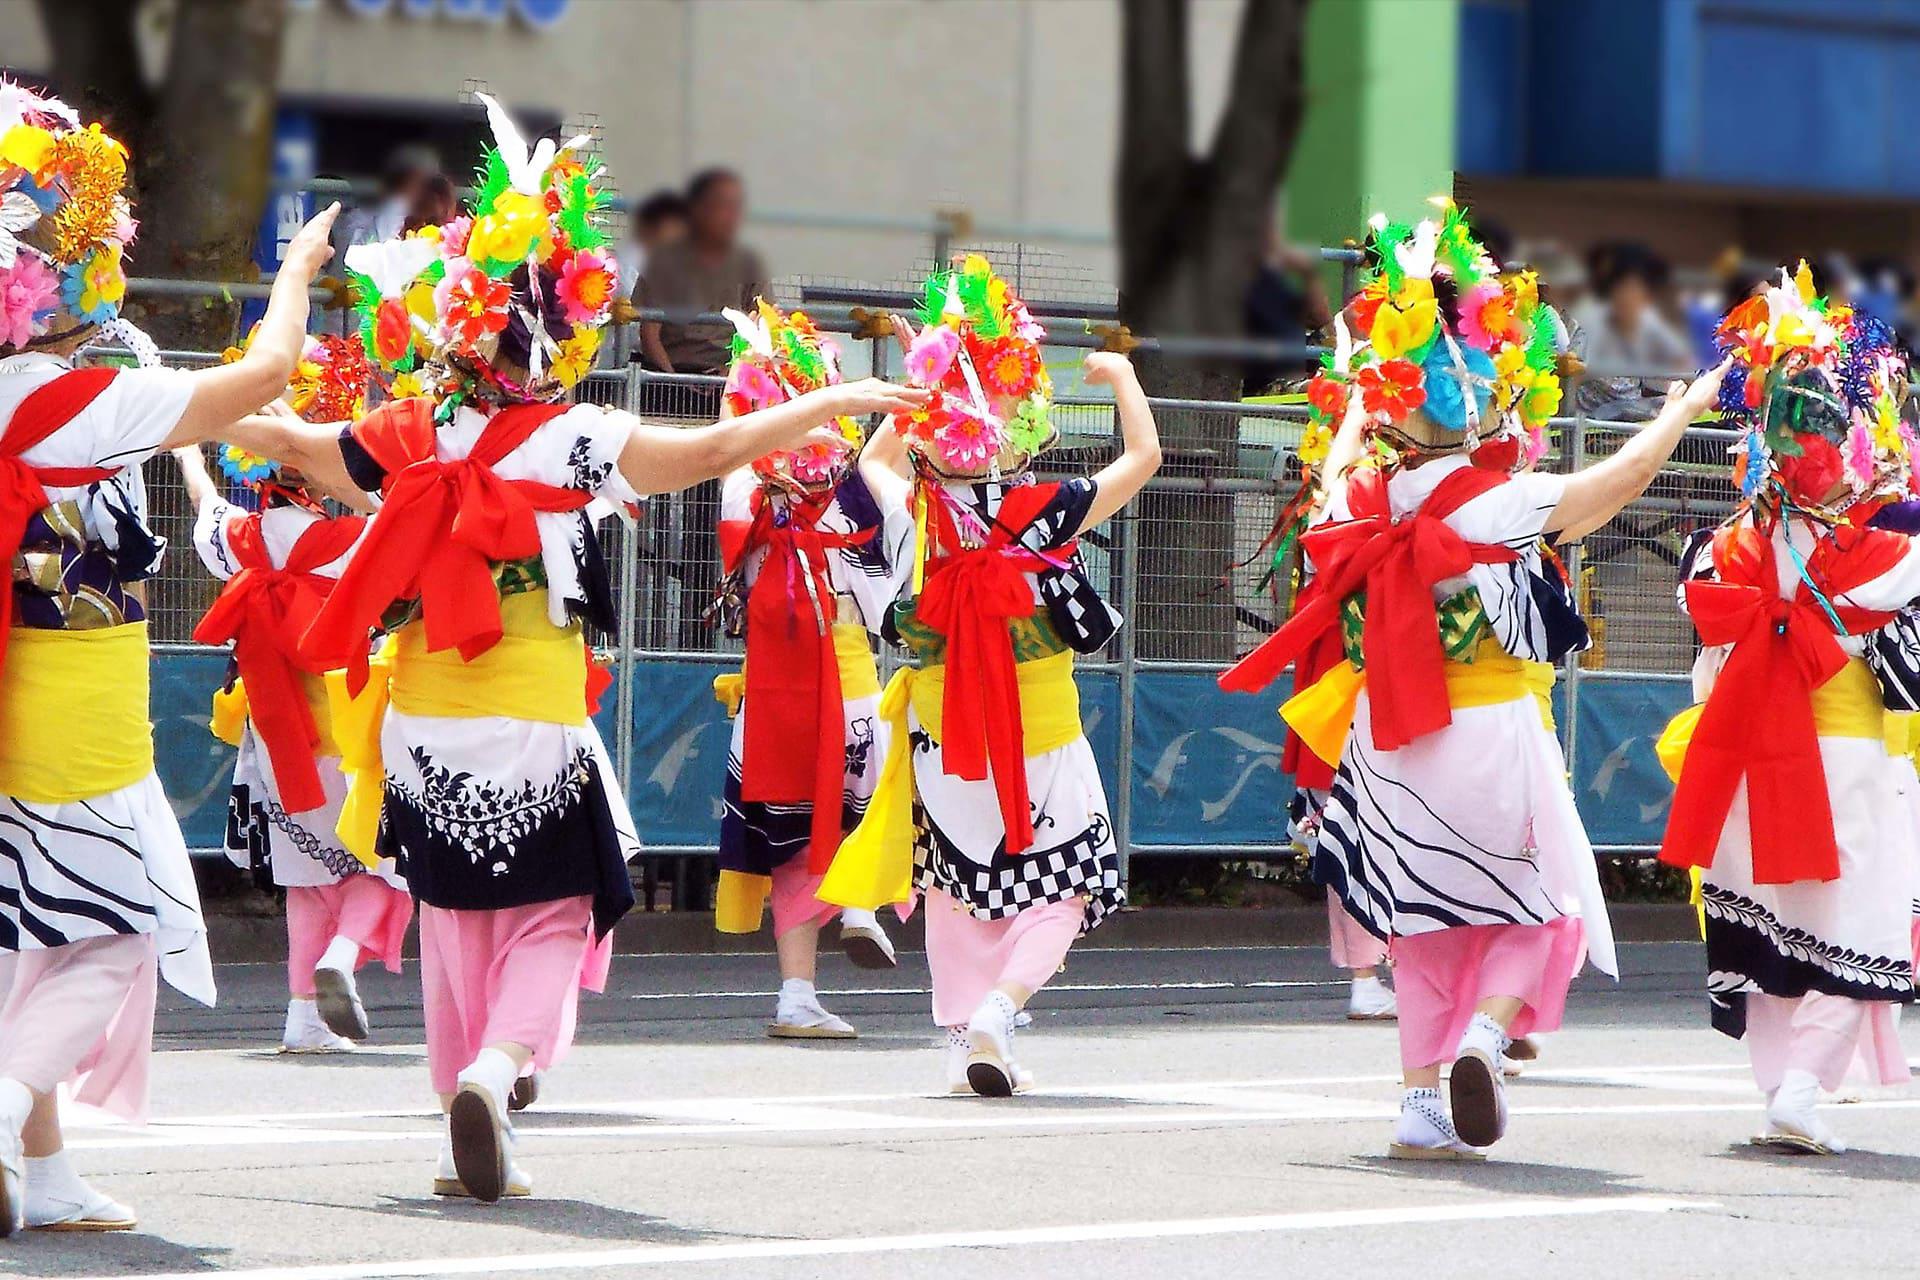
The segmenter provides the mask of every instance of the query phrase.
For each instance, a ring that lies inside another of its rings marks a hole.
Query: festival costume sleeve
[[[81,460],[59,459],[62,464],[86,463],[123,468],[136,468],[159,450],[178,425],[192,398],[192,380],[189,371],[156,367],[140,369],[121,369],[83,416],[91,431],[91,457]]]
[[[1466,541],[1503,544],[1517,548],[1529,547],[1544,534],[1547,522],[1565,494],[1566,477],[1547,473],[1529,472],[1512,476],[1505,482],[1463,504],[1452,522]]]
[[[247,513],[232,504],[220,499],[214,499],[200,504],[194,527],[193,544],[203,564],[211,574],[224,581],[232,578],[239,570],[238,560],[232,545],[229,528],[232,522],[245,519]]]

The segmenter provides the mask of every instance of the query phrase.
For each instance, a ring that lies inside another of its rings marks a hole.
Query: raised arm
[[[1721,382],[1731,363],[1730,358],[1688,385],[1677,381],[1669,387],[1665,404],[1658,416],[1641,428],[1626,444],[1611,456],[1568,477],[1560,501],[1546,523],[1545,531],[1569,542],[1598,529],[1648,488],[1681,440],[1685,429],[1716,403]]]
[[[247,451],[265,456],[300,471],[313,487],[357,510],[371,510],[371,505],[348,474],[340,446],[340,436],[346,423],[313,424],[303,420],[281,401],[271,401],[261,412],[251,413],[227,424],[218,437]]]
[[[1129,360],[1122,354],[1094,351],[1084,361],[1084,381],[1090,385],[1112,386],[1123,443],[1122,455],[1095,475],[1096,492],[1081,528],[1092,528],[1114,516],[1139,492],[1162,464],[1162,453],[1155,421],[1146,395]]]
[[[872,379],[823,388],[775,406],[699,428],[674,428],[636,421],[618,460],[621,473],[635,491],[643,495],[671,492],[717,477],[773,451],[841,440],[840,434],[829,426],[836,417],[910,411],[926,402],[928,393]]]
[[[903,437],[888,424],[884,424],[870,434],[857,460],[857,468],[873,496],[885,506],[905,507],[911,496],[911,485],[906,443]]]
[[[291,242],[275,278],[267,309],[243,357],[236,362],[190,373],[192,392],[188,407],[164,445],[167,449],[223,438],[236,419],[255,412],[284,393],[305,341],[309,310],[308,288],[332,254],[328,236],[341,206],[336,202],[310,220]]]
[[[184,486],[196,510],[219,498],[219,491],[206,466],[198,444],[182,446],[171,451],[180,469]]]

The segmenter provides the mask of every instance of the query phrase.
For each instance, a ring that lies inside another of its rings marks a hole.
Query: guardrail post
[[[1565,678],[1565,724],[1562,731],[1564,758],[1570,785],[1578,795],[1577,752],[1580,696],[1583,672],[1580,652],[1568,654],[1564,660]],[[1583,468],[1586,437],[1586,412],[1576,404],[1566,442],[1569,475]],[[1567,588],[1578,601],[1584,557],[1584,543],[1576,541],[1568,546],[1563,562],[1569,579]]]
[[[1138,578],[1137,515],[1126,508],[1118,514],[1119,608],[1124,620],[1119,633],[1120,649],[1117,770],[1117,793],[1113,806],[1114,829],[1122,890],[1128,885],[1132,850],[1132,806],[1134,779],[1136,646]]]
[[[638,521],[636,517],[622,520],[619,537],[620,557],[619,599],[621,603],[618,625],[619,666],[616,693],[615,765],[622,782],[622,796],[631,796],[633,784],[633,735],[635,700],[635,668],[637,621],[639,606],[638,567],[640,552]],[[624,408],[637,416],[640,408],[640,365],[630,362],[627,367]]]

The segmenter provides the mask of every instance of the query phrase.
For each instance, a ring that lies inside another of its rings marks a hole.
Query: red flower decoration
[[[1425,403],[1426,395],[1422,370],[1410,360],[1397,358],[1363,370],[1357,380],[1362,393],[1363,405],[1369,413],[1383,417],[1389,422],[1400,422]]]
[[[1790,497],[1802,506],[1823,503],[1844,478],[1844,463],[1839,448],[1821,436],[1803,435],[1797,438],[1804,451],[1801,455],[1782,455],[1777,460],[1779,473]]]
[[[1363,338],[1370,335],[1379,309],[1387,300],[1387,289],[1384,281],[1376,280],[1363,287],[1351,300],[1350,309],[1354,317],[1356,333]]]
[[[1307,386],[1307,399],[1316,421],[1338,421],[1344,418],[1351,388],[1348,384],[1323,371],[1315,375]]]
[[[407,357],[411,349],[414,335],[410,315],[404,302],[396,297],[381,300],[375,314],[373,339],[376,356],[387,366],[397,365]]]
[[[1024,398],[1040,377],[1041,363],[1038,349],[1034,344],[1010,337],[1005,337],[986,343],[969,345],[983,389],[991,397],[1010,399]]]
[[[478,268],[470,268],[466,274],[453,283],[449,291],[447,312],[450,331],[461,348],[470,351],[487,336],[501,332],[507,326],[511,287],[506,281],[495,281]]]

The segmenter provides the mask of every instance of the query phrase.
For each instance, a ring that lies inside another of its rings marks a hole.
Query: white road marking
[[[1715,1201],[1629,1195],[1561,1199],[1539,1198],[1380,1209],[1325,1211],[1255,1216],[1089,1224],[872,1237],[746,1241],[684,1246],[662,1245],[593,1250],[248,1269],[220,1272],[224,1280],[385,1280],[395,1277],[519,1274],[552,1271],[673,1266],[720,1262],[856,1256],[982,1248],[996,1249],[1183,1239],[1204,1237],[1630,1213],[1654,1214],[1720,1209]],[[207,1273],[197,1270],[120,1275],[113,1280],[187,1280]]]
[[[1060,982],[1049,983],[1046,989],[1050,994],[1167,991],[1200,991],[1299,988],[1348,988],[1347,980],[1298,980],[1294,981],[1189,981],[1122,983],[1082,983]],[[638,1002],[714,999],[778,999],[778,990],[697,991],[625,993],[616,998]],[[929,987],[886,986],[819,990],[821,997],[860,997],[884,995],[922,996],[932,994]]]

